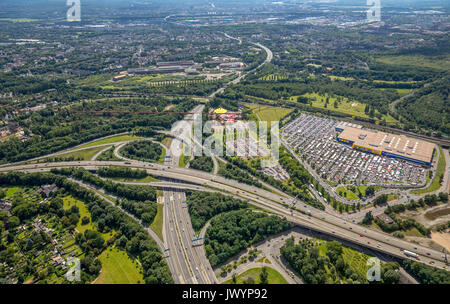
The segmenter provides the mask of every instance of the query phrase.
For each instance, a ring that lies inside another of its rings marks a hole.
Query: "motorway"
[[[176,271],[173,275],[176,283],[207,284],[217,283],[216,276],[207,259],[204,251],[199,241],[192,241],[197,238],[193,229],[187,207],[184,189],[172,189],[163,191],[164,211],[164,236],[169,252],[168,262],[172,264]],[[178,167],[179,159],[184,149],[184,143],[178,139],[183,138],[189,138],[193,123],[193,114],[187,114],[182,124],[175,125],[171,132],[177,135],[177,140],[172,141],[170,149],[167,149],[164,165]],[[193,113],[202,113],[204,106],[201,105],[194,108]]]
[[[134,168],[145,168],[148,173],[157,177],[175,180],[210,188],[227,195],[231,195],[248,200],[253,204],[266,210],[285,217],[290,221],[303,227],[328,234],[396,257],[407,258],[402,251],[406,249],[418,254],[420,262],[430,264],[435,267],[446,269],[444,258],[441,252],[396,238],[384,233],[361,226],[324,211],[318,210],[299,202],[295,202],[295,210],[290,208],[290,204],[295,199],[285,194],[281,195],[231,180],[205,172],[189,169],[156,164],[150,164],[137,161],[131,161],[123,163],[112,162],[84,161],[82,162],[67,162],[14,166],[0,168],[0,172],[20,171],[31,172],[48,171],[53,168],[79,167],[94,170],[100,167],[119,165]]]
[[[329,212],[315,209],[298,201],[284,193],[279,192],[272,192],[244,184],[205,172],[178,167],[180,154],[172,152],[182,148],[183,142],[178,139],[180,135],[186,136],[186,131],[193,128],[186,128],[186,123],[192,127],[192,114],[188,114],[180,126],[185,128],[171,130],[178,137],[173,141],[163,165],[131,160],[126,160],[122,162],[110,161],[82,161],[33,164],[9,164],[0,168],[0,172],[11,172],[15,171],[30,172],[39,172],[48,171],[54,168],[82,167],[89,170],[93,170],[106,166],[122,166],[132,168],[145,169],[148,173],[166,181],[159,183],[147,183],[149,185],[163,187],[164,221],[163,234],[167,260],[175,282],[180,283],[201,283],[205,284],[218,283],[214,273],[207,259],[201,243],[193,245],[193,240],[196,236],[193,230],[185,201],[185,189],[206,189],[246,200],[252,204],[270,212],[284,217],[288,220],[302,227],[330,235],[395,257],[415,259],[405,256],[402,250],[407,250],[417,253],[419,257],[419,261],[442,269],[447,269],[444,257],[440,252],[399,239],[378,231],[363,227]],[[266,50],[267,58],[259,67],[272,60],[272,51],[259,44],[254,44]],[[225,89],[230,83],[237,83],[247,74],[245,73],[211,95],[211,97]],[[200,113],[204,110],[202,104],[194,109],[192,113]],[[188,183],[184,189],[180,182]],[[138,183],[144,186],[146,183]]]

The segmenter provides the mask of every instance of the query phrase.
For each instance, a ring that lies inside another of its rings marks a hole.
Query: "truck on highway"
[[[404,254],[409,257],[412,257],[417,259],[419,258],[418,254],[411,252],[407,250],[403,250]]]

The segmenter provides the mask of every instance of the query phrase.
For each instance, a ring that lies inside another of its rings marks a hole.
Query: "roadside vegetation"
[[[232,279],[224,282],[223,284],[289,284],[280,273],[274,269],[265,265],[264,267],[253,268],[246,271],[238,275],[234,275]]]
[[[163,152],[163,148],[158,144],[150,141],[144,140],[140,140],[129,143],[120,149],[119,153],[123,155],[124,157],[137,160],[151,162],[158,162],[160,159]]]
[[[120,159],[114,155],[114,152],[115,148],[113,145],[112,147],[103,152],[98,156],[96,160],[99,161],[120,161]]]
[[[369,256],[349,248],[345,247],[340,243],[336,241],[327,241],[312,239],[301,239],[296,245],[293,238],[289,238],[281,249],[281,254],[288,264],[292,267],[305,283],[312,284],[365,284],[369,283],[366,276],[368,270],[367,261]],[[381,277],[383,284],[394,284],[399,282],[400,276],[396,271],[400,266],[396,263],[383,263]]]
[[[192,224],[194,231],[199,232],[210,219],[219,214],[233,210],[244,209],[248,208],[249,206],[247,202],[233,198],[232,197],[217,193],[204,192],[198,191],[188,191],[187,196],[188,208]]]
[[[423,284],[450,284],[450,272],[445,270],[435,268],[418,262],[407,260],[406,259],[401,262],[403,268],[409,273]]]
[[[131,259],[125,251],[115,248],[109,247],[100,254],[98,258],[102,264],[102,268],[99,277],[95,280],[95,284],[140,284],[144,283],[144,278],[142,273],[142,269],[137,260]]]
[[[447,166],[444,153],[444,151],[439,145],[439,157],[435,174],[431,183],[427,188],[411,191],[411,193],[416,194],[424,194],[432,192],[439,190],[439,189],[442,185],[444,178],[445,171]]]
[[[58,188],[63,188],[66,193],[85,203],[87,208],[91,215],[92,222],[97,228],[99,232],[87,229],[83,234],[79,233],[75,234],[75,242],[85,254],[81,260],[82,274],[82,282],[90,282],[97,277],[101,269],[101,263],[98,257],[107,247],[113,244],[119,249],[126,251],[129,256],[138,259],[142,267],[143,278],[146,283],[173,283],[169,269],[156,243],[150,237],[143,227],[127,216],[119,209],[105,201],[92,191],[86,189],[62,176],[51,173],[37,173],[27,174],[16,172],[5,174],[0,174],[0,184],[7,185],[11,183],[22,186],[33,187],[54,183]],[[63,202],[61,198],[52,204],[50,200],[47,204],[50,209],[38,209],[37,204],[30,201],[24,203],[27,211],[24,218],[18,214],[15,219],[6,218],[8,222],[15,223],[6,228],[18,234],[17,228],[40,213],[58,213],[63,207]],[[74,229],[80,219],[79,210],[76,206],[72,206],[67,214],[69,220],[68,222]],[[106,242],[102,235],[112,231],[116,232],[113,237]],[[30,275],[26,272],[37,268],[34,267],[23,269],[22,281]],[[48,272],[41,274],[44,279],[51,269],[47,268]],[[2,251],[8,249],[2,247]]]
[[[249,210],[236,210],[221,214],[211,220],[211,224],[206,233],[205,240],[205,249],[206,255],[213,267],[218,266],[248,247],[261,241],[269,236],[292,228],[292,224],[285,219],[277,216],[270,216],[264,213],[257,212],[253,212]]]

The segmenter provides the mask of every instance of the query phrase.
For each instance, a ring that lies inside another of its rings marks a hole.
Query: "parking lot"
[[[378,155],[371,154],[355,150],[349,146],[336,141],[336,136],[338,133],[334,128],[341,122],[334,120],[306,114],[302,115],[282,128],[282,135],[290,146],[302,156],[321,177],[333,183],[339,184],[344,183],[353,183],[361,185],[415,185],[424,183],[426,179],[427,170],[419,165],[406,161],[398,160]]]

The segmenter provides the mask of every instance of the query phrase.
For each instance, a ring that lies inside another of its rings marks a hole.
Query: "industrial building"
[[[361,151],[393,158],[405,160],[426,166],[431,166],[434,153],[435,145],[431,143],[401,135],[397,135],[374,131],[351,127],[347,126],[337,137],[337,141],[349,145],[353,148]]]

